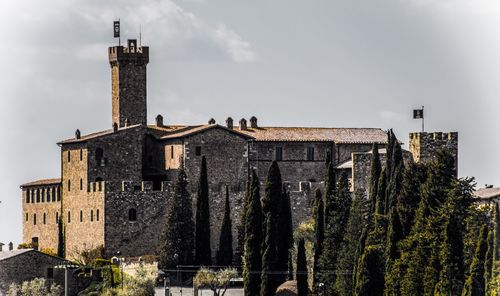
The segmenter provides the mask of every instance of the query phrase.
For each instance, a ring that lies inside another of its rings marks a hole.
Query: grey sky
[[[73,136],[77,127],[85,134],[111,127],[110,70],[107,60],[107,47],[116,43],[112,37],[112,21],[121,17],[123,38],[137,38],[140,25],[143,32],[143,44],[150,46],[151,56],[148,71],[149,121],[160,112],[168,123],[204,123],[211,117],[222,123],[228,115],[236,119],[257,115],[261,125],[395,128],[398,136],[406,143],[409,132],[420,130],[420,122],[411,118],[411,109],[425,104],[427,129],[431,131],[460,131],[460,176],[475,176],[481,186],[485,183],[500,185],[500,174],[496,164],[500,163],[497,111],[499,107],[500,75],[500,3],[486,0],[335,0],[313,1],[279,0],[268,1],[200,0],[133,0],[50,0],[44,1],[25,0],[0,2],[0,113],[1,123],[0,168],[0,242],[19,242],[22,238],[20,184],[35,179],[60,176],[58,140]]]

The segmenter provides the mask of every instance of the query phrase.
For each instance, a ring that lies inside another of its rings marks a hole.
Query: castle
[[[128,40],[127,46],[113,46],[108,50],[112,84],[112,129],[84,135],[77,129],[74,137],[58,142],[61,152],[61,177],[22,184],[23,241],[44,248],[57,250],[59,217],[64,225],[66,254],[70,257],[81,250],[103,246],[107,256],[119,251],[126,256],[137,256],[157,253],[165,217],[173,192],[173,184],[181,164],[185,168],[189,183],[189,189],[195,201],[201,158],[206,156],[209,176],[212,251],[216,251],[224,208],[225,190],[229,189],[235,238],[241,212],[246,181],[251,170],[255,170],[263,182],[272,160],[278,161],[283,179],[290,192],[294,225],[310,216],[311,191],[321,186],[326,171],[325,158],[329,152],[336,169],[349,174],[353,190],[367,190],[372,144],[378,143],[382,153],[387,142],[386,132],[377,128],[338,128],[270,127],[260,126],[256,117],[239,120],[237,125],[229,116],[222,126],[211,118],[208,123],[194,126],[166,124],[161,114],[157,116],[155,124],[148,125],[147,116],[146,69],[149,59],[149,47],[137,46],[136,40]],[[458,149],[458,133],[411,133],[407,158],[417,161],[428,161],[437,148],[447,146],[457,157]]]

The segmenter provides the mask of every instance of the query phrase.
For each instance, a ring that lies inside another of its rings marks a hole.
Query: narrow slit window
[[[309,161],[313,161],[314,159],[314,147],[308,147],[307,150],[307,160]]]
[[[43,216],[43,223],[45,226],[46,222],[46,213],[44,213]]]
[[[68,223],[71,223],[71,213],[72,212],[68,211]]]
[[[83,149],[80,149],[80,161],[84,160],[83,159]]]
[[[132,208],[133,209],[129,209],[129,221],[136,221],[137,219],[137,213],[136,209]]]
[[[283,160],[283,148],[281,147],[276,147],[275,150],[275,159],[276,161],[280,161]]]
[[[90,221],[93,222],[94,218],[94,213],[92,209],[90,212]]]
[[[33,223],[35,226],[37,221],[36,220],[36,212],[33,216]]]
[[[170,158],[173,159],[174,157],[174,146],[171,146],[170,149]]]
[[[96,212],[96,221],[99,221],[99,209],[97,209]]]
[[[56,212],[55,218],[57,218],[55,220],[57,225],[59,222],[59,214],[60,213]]]
[[[83,190],[83,180],[84,179],[80,178],[80,191]]]
[[[197,156],[201,156],[202,151],[202,147],[200,146],[196,146],[195,149],[195,155]]]
[[[67,161],[70,162],[71,162],[71,152],[69,149],[67,152]]]
[[[83,222],[83,212],[84,211],[80,210],[80,222]]]

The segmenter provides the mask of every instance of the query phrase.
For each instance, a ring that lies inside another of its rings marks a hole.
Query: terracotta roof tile
[[[192,135],[214,128],[220,128],[247,138],[252,138],[251,136],[244,133],[240,131],[234,129],[230,129],[220,125],[216,124],[207,124],[209,125],[204,125],[189,127],[185,129],[180,130],[179,132],[175,132],[171,134],[161,137],[161,139],[171,139],[180,138]]]
[[[257,128],[249,128],[246,130],[241,130],[237,128],[238,131],[253,137],[257,141],[302,141],[306,142],[315,141],[319,142],[326,141],[326,142],[333,141],[337,143],[387,143],[387,136],[386,132],[378,128],[325,128],[303,127],[259,127]]]
[[[498,187],[494,187],[490,188],[482,188],[475,190],[476,191],[472,194],[477,198],[486,199],[488,199],[494,198],[500,196],[500,188]]]
[[[54,178],[52,179],[43,179],[31,182],[26,183],[21,185],[21,187],[28,187],[37,186],[50,185],[54,185],[61,184],[61,179],[59,178]]]

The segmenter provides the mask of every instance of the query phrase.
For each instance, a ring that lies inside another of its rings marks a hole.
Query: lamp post
[[[64,296],[68,296],[68,268],[75,268],[79,267],[77,265],[64,264],[60,265],[54,266],[55,269],[64,269]]]
[[[323,296],[327,295],[325,293],[325,287],[324,283],[320,282],[319,284],[318,282],[318,285],[322,293],[322,296]]]

